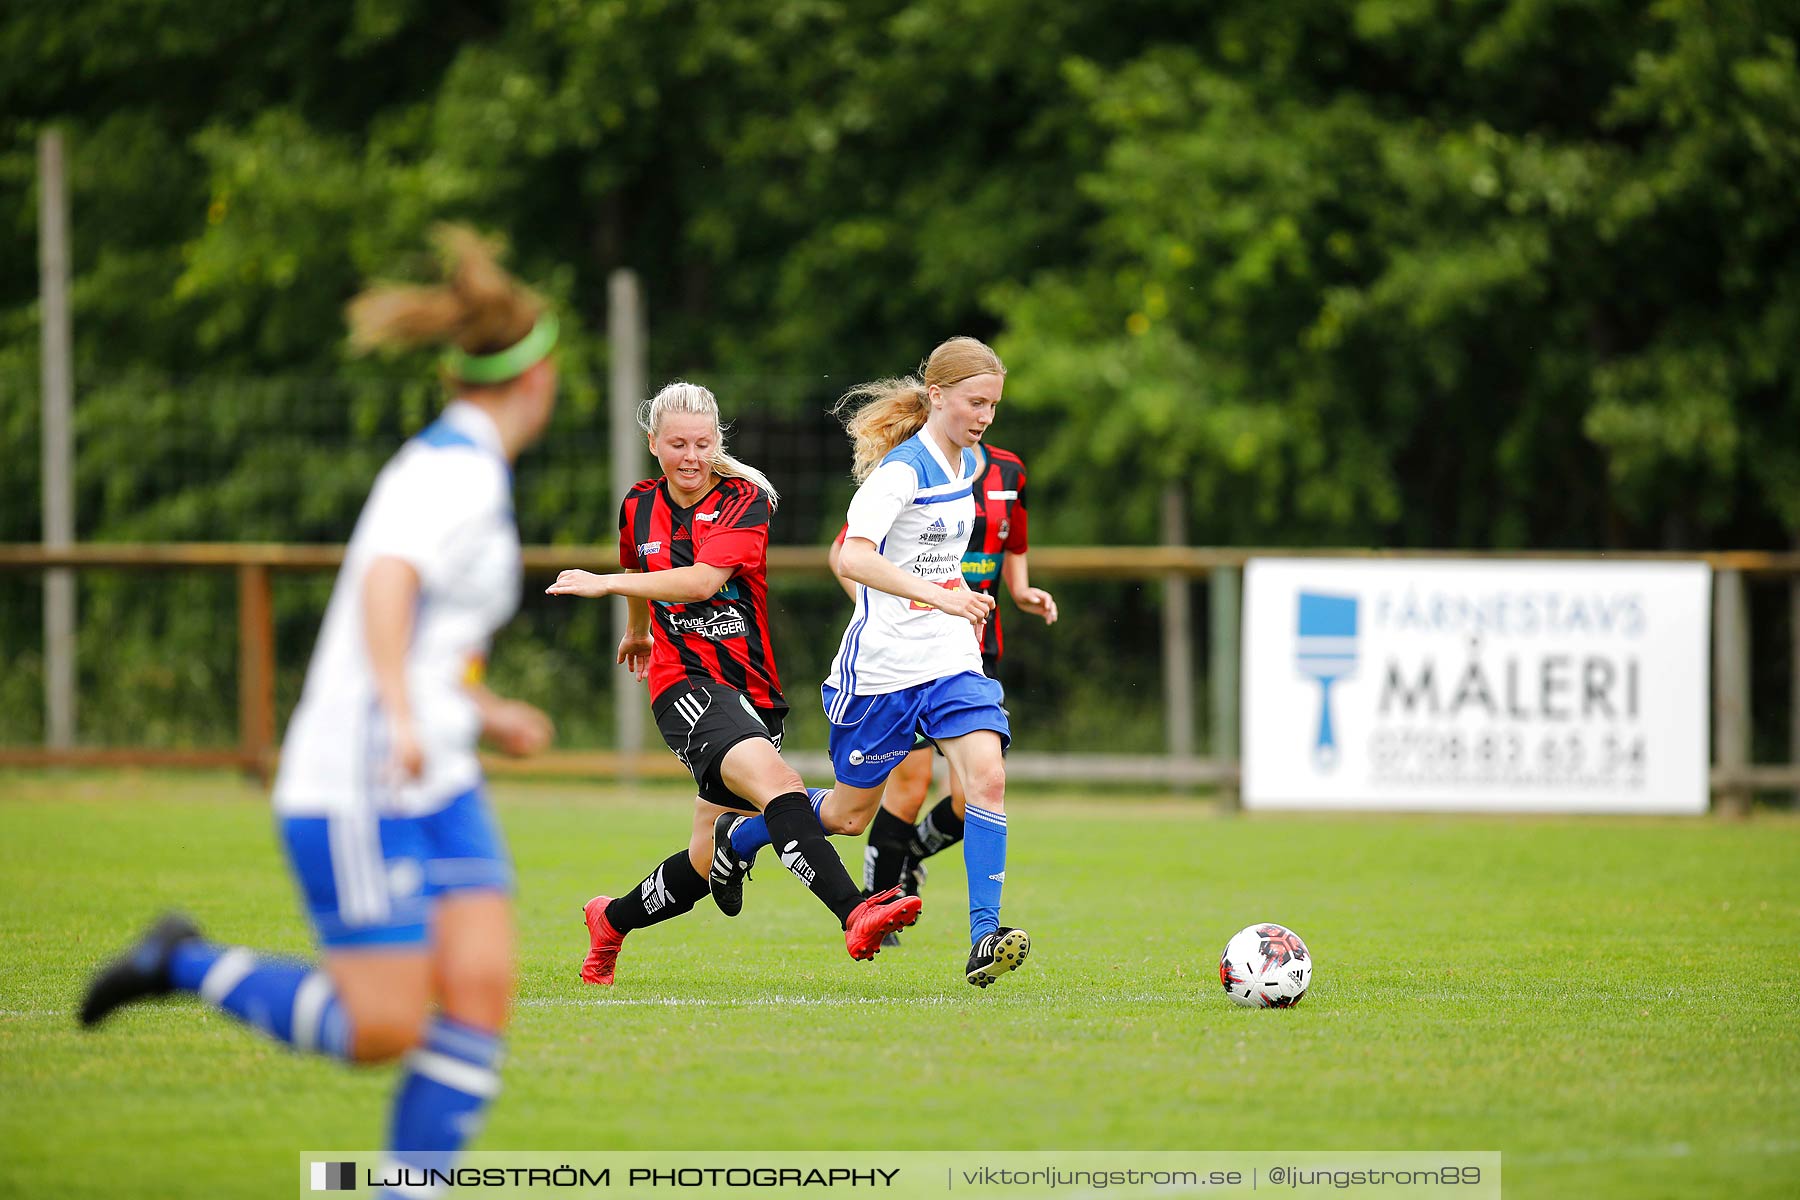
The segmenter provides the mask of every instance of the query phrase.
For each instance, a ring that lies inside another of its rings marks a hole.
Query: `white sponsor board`
[[[1702,814],[1708,804],[1710,569],[1703,563],[1278,559],[1251,560],[1244,583],[1242,798],[1246,807]]]

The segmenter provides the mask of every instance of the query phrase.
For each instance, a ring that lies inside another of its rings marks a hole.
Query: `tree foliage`
[[[607,272],[629,264],[648,280],[656,376],[697,371],[772,381],[751,403],[816,409],[847,380],[900,370],[950,331],[996,336],[1012,368],[1007,438],[1032,454],[1059,497],[1044,526],[1066,538],[1147,539],[1163,487],[1185,485],[1197,535],[1214,542],[1347,541],[1447,546],[1670,546],[1784,540],[1800,523],[1800,454],[1783,435],[1798,415],[1800,96],[1795,9],[1751,0],[1453,0],[1278,0],[1274,3],[1038,5],[1016,0],[602,0],[360,0],[313,4],[93,0],[14,6],[0,22],[0,176],[12,185],[0,230],[0,358],[10,459],[28,445],[35,360],[33,138],[53,120],[71,137],[85,535],[332,537],[367,479],[371,456],[309,450],[303,437],[272,445],[258,412],[335,430],[376,457],[434,401],[423,365],[345,361],[339,310],[362,278],[412,268],[433,220],[466,218],[507,235],[519,266],[576,315],[565,432],[594,428]],[[143,460],[160,430],[193,427],[237,445],[233,477],[196,484],[155,474]],[[588,536],[556,513],[607,503],[614,482],[591,470],[550,478],[537,537]],[[29,537],[32,480],[21,470],[6,487],[5,537]]]
[[[990,289],[1011,359],[1028,364],[1009,393],[1058,429],[1040,467],[1052,476],[1100,465],[1116,478],[1187,484],[1204,540],[1460,546],[1676,547],[1780,541],[1794,526],[1795,459],[1779,429],[1800,414],[1793,299],[1800,272],[1800,75],[1795,72],[1795,9],[1668,0],[1660,4],[1287,4],[1222,17],[1203,39],[1150,49],[1119,72],[1074,56],[1064,70],[1103,133],[1105,153],[1079,184],[1099,211],[1074,262]],[[1150,512],[1141,482],[1129,532],[1146,537]],[[1087,508],[1094,537],[1119,511]]]

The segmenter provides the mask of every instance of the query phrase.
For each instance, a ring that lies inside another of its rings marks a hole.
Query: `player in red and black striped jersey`
[[[714,864],[719,833],[732,812],[762,812],[784,864],[838,917],[853,958],[873,958],[883,936],[917,920],[918,899],[891,894],[864,899],[827,840],[816,813],[829,791],[810,793],[779,753],[785,703],[768,633],[766,562],[769,520],[778,498],[765,475],[725,453],[716,399],[706,388],[676,382],[651,400],[642,423],[665,475],[633,485],[620,508],[619,575],[563,570],[548,594],[628,597],[630,617],[616,659],[650,684],[653,712],[665,741],[694,777],[699,792],[690,844],[658,866],[635,890],[617,898],[597,895],[583,908],[591,941],[582,979],[610,985],[624,934],[687,912],[711,890],[728,916],[740,911],[743,865],[733,859],[722,868]],[[713,871],[722,871],[722,882],[708,887]]]
[[[998,447],[980,446],[984,464],[975,486],[976,517],[961,567],[966,586],[998,599],[998,588],[1003,574],[1019,608],[1055,621],[1054,604],[1047,592],[1029,587],[1025,568],[1027,548],[1026,468],[1018,455]],[[984,671],[994,677],[1003,649],[998,603],[983,632],[982,652]]]
[[[1022,459],[1011,451],[983,444],[976,449],[984,457],[975,484],[976,517],[961,567],[965,586],[993,597],[997,604],[981,632],[983,670],[995,678],[1003,649],[997,590],[1002,579],[1018,608],[1054,624],[1057,617],[1056,603],[1048,591],[1030,586],[1026,554],[1028,549],[1027,477]],[[870,825],[865,857],[864,890],[872,894],[894,886],[916,896],[924,875],[922,861],[962,840],[964,801],[960,780],[950,771],[950,794],[942,798],[922,822],[915,824],[930,790],[933,765],[930,747],[916,749],[890,774],[880,808]],[[830,558],[834,573],[844,533],[841,529]],[[855,601],[854,586],[840,578]]]
[[[667,708],[683,681],[723,684],[745,694],[755,708],[785,714],[789,708],[782,694],[768,632],[766,559],[770,506],[766,493],[749,479],[724,477],[708,492],[687,506],[680,504],[665,478],[636,483],[623,502],[620,515],[619,562],[626,571],[649,573],[705,565],[725,570],[728,578],[716,591],[699,601],[650,603],[646,608],[657,629],[648,671],[653,710]]]

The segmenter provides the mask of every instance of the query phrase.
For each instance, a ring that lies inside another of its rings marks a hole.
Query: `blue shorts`
[[[935,741],[981,730],[992,730],[1000,735],[1003,751],[1010,743],[1010,725],[1003,707],[1004,692],[997,680],[972,672],[966,672],[887,694],[851,697],[845,708],[846,723],[831,722],[829,744],[836,779],[853,786],[868,787],[881,783],[915,746],[915,732]],[[829,684],[822,686],[823,705],[829,714],[839,695]]]
[[[461,795],[437,812],[415,817],[382,817],[361,813],[282,818],[280,825],[290,862],[321,945],[333,948],[412,946],[425,944],[432,900],[446,893],[474,890],[511,891],[514,874],[501,835],[479,787]]]

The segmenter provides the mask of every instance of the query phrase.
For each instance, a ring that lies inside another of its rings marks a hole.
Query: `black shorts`
[[[751,737],[771,741],[778,752],[781,746],[783,723],[789,707],[784,703],[778,708],[757,708],[744,693],[722,684],[688,682],[672,686],[654,700],[653,713],[666,745],[692,774],[701,798],[721,807],[754,812],[756,807],[731,792],[720,779],[719,763],[730,748]]]

